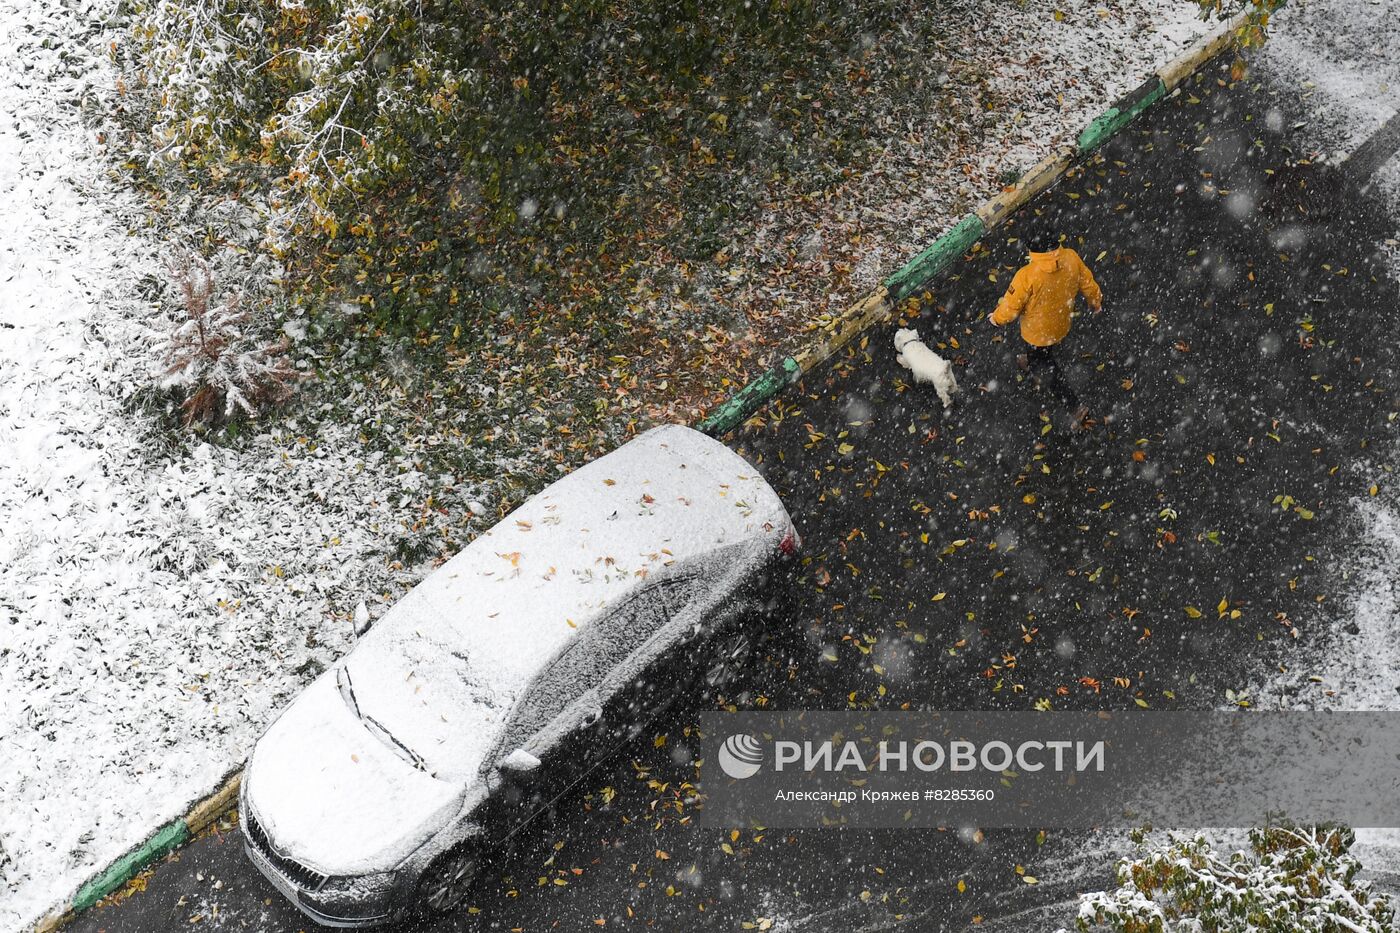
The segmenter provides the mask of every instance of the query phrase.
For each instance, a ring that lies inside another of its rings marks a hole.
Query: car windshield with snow
[[[530,818],[698,680],[720,686],[749,651],[754,607],[767,567],[797,546],[792,522],[777,496],[751,465],[718,442],[686,427],[656,428],[560,480],[526,502],[399,600],[347,656],[306,688],[261,737],[251,758],[242,789],[246,851],[260,870],[303,911],[324,925],[353,926],[384,922],[417,911],[443,911],[462,901],[484,853]]]

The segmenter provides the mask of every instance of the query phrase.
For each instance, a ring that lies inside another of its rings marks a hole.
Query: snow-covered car
[[[751,649],[755,606],[764,600],[769,568],[798,547],[796,531],[780,499],[752,466],[720,443],[684,426],[653,429],[535,495],[402,597],[346,656],[307,687],[259,738],[242,781],[241,806],[246,852],[263,874],[305,913],[325,926],[363,926],[451,908],[463,900],[482,858],[688,689],[727,683]]]

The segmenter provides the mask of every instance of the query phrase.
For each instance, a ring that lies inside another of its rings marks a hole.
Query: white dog
[[[945,409],[951,406],[953,395],[959,392],[959,387],[953,372],[951,363],[929,348],[921,341],[915,329],[897,329],[894,340],[897,355],[897,362],[911,372],[916,383],[932,383]]]

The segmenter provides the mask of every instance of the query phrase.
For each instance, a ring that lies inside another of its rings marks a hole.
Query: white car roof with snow
[[[561,479],[525,503],[424,580],[394,606],[346,660],[357,705],[442,776],[465,777],[475,772],[518,692],[568,641],[626,592],[671,566],[735,543],[786,532],[789,522],[780,501],[755,468],[722,444],[686,427],[668,426],[653,430]]]

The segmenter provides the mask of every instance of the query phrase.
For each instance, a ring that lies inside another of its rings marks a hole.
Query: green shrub
[[[1140,857],[1122,860],[1117,867],[1118,889],[1081,895],[1077,925],[1081,933],[1106,930],[1121,933],[1357,933],[1394,933],[1395,915],[1387,896],[1373,893],[1368,884],[1357,879],[1361,866],[1349,853],[1355,836],[1346,828],[1269,827],[1250,831],[1248,850],[1219,854],[1205,836],[1172,835],[1165,844],[1147,846]]]

